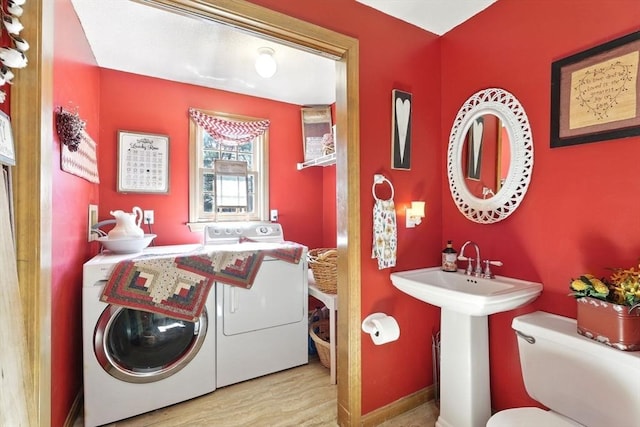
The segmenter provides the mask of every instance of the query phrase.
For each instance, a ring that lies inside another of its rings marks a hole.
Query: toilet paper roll
[[[394,341],[398,339],[400,335],[399,325],[395,319],[389,315],[385,317],[382,317],[371,319],[373,326],[371,334],[372,339],[375,345],[380,345]]]

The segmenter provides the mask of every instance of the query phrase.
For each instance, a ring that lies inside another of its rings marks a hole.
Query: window
[[[268,127],[268,122],[261,119],[192,109],[190,113],[190,155],[189,226],[192,231],[201,231],[207,223],[223,221],[251,221],[268,220],[268,128],[262,134],[246,141],[240,141],[213,136],[194,120],[197,115],[223,123],[265,123]],[[246,164],[246,177],[243,171]]]

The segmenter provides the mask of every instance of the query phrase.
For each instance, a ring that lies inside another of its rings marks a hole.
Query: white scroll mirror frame
[[[514,212],[524,198],[530,182],[533,166],[533,142],[531,130],[527,116],[522,106],[513,94],[499,88],[490,88],[475,93],[463,104],[454,121],[450,136],[448,150],[448,175],[450,190],[455,203],[462,214],[470,220],[478,223],[487,224],[502,221]],[[484,199],[474,196],[467,187],[461,160],[467,133],[474,120],[484,114],[493,114],[503,122],[509,136],[511,155],[509,170],[504,184],[494,196]]]

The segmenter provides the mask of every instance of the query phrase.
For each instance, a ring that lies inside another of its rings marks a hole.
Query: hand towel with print
[[[372,258],[377,258],[379,269],[389,268],[395,266],[396,261],[397,241],[397,234],[396,217],[394,203],[392,199],[386,200],[377,199],[375,202],[373,210],[373,239]]]

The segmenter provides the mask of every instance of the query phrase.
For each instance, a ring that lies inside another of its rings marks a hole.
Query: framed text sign
[[[552,82],[551,105],[551,147],[557,147],[626,137],[640,134],[640,31],[638,31],[552,63],[551,78]]]
[[[4,112],[0,111],[0,162],[11,166],[15,165],[15,155],[13,137],[12,132],[11,123],[9,118]]]
[[[117,192],[155,193],[168,193],[169,163],[169,136],[125,131],[118,131],[118,167]]]

